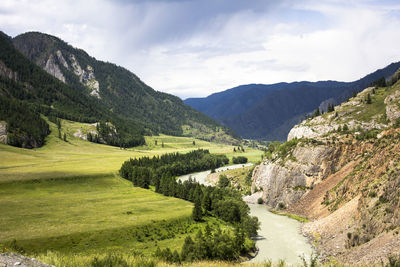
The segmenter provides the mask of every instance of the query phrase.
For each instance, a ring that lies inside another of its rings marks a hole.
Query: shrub
[[[281,201],[278,205],[278,208],[281,209],[286,209],[286,207],[284,203],[282,202]]]
[[[91,267],[111,267],[116,266],[123,267],[127,267],[129,266],[127,262],[123,259],[122,255],[117,254],[113,253],[111,253],[102,259],[95,257],[90,264]]]
[[[230,182],[226,175],[220,175],[219,177],[218,186],[222,188],[224,188],[228,186],[229,186]]]
[[[257,203],[259,204],[263,204],[264,202],[262,198],[260,198],[262,197],[258,198]]]
[[[247,163],[248,159],[246,157],[242,156],[237,156],[239,157],[234,157],[232,158],[232,162],[235,164],[243,164]]]

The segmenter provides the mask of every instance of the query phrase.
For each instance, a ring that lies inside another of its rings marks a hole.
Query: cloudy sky
[[[282,0],[113,0],[0,0],[0,29],[12,37],[27,31],[40,31],[57,36],[74,46],[81,48],[98,59],[115,63],[128,68],[154,89],[174,94],[183,98],[204,96],[242,84],[286,82],[305,80],[331,80],[352,81],[400,59],[400,0]]]

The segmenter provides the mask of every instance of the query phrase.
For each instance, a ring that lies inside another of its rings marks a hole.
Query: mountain
[[[381,77],[390,78],[400,67],[400,62],[397,62],[366,76],[359,80],[352,82],[341,82],[331,81],[280,83],[268,85],[258,84],[243,85],[221,92],[213,94],[205,98],[188,98],[184,102],[207,115],[213,118],[232,129],[244,138],[285,141],[290,129],[308,114],[319,108],[326,110],[328,103],[333,104],[338,104],[344,101],[354,93],[360,91]]]
[[[88,55],[85,51],[72,47],[57,37],[37,32],[30,32],[17,36],[12,39],[5,34],[1,34],[0,66],[3,70],[2,80],[3,88],[0,94],[6,97],[26,103],[35,108],[38,112],[47,116],[63,118],[77,121],[95,123],[103,121],[100,125],[103,129],[98,129],[99,134],[104,133],[100,141],[117,146],[130,146],[139,145],[144,143],[143,135],[156,135],[160,133],[178,136],[191,136],[203,139],[231,143],[236,142],[235,135],[230,129],[222,126],[217,122],[187,105],[178,97],[153,90],[143,82],[134,74],[123,68],[111,63],[99,61]]]
[[[400,236],[398,232],[400,225],[400,161],[398,156],[400,152],[400,72],[396,72],[388,86],[376,87],[369,87],[335,108],[335,110],[303,121],[292,128],[286,143],[273,142],[266,151],[263,162],[254,169],[252,180],[252,196],[246,198],[254,203],[260,197],[271,207],[284,210],[307,218],[311,221],[302,227],[303,234],[308,236],[318,244],[317,249],[324,259],[334,258],[341,263],[362,265],[375,263],[387,260],[390,255],[398,253],[400,249]]]

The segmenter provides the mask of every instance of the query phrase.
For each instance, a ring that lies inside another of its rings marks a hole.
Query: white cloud
[[[283,81],[335,79],[348,81],[357,79],[400,58],[400,36],[398,32],[400,24],[400,6],[395,3],[376,1],[292,1],[254,1],[250,2],[236,1],[116,1],[98,0],[81,1],[21,0],[3,0],[0,4],[0,24],[5,32],[13,36],[26,31],[35,30],[55,35],[101,60],[110,61],[128,68],[155,89],[175,94],[182,97],[205,96],[211,93],[246,83],[271,83]]]

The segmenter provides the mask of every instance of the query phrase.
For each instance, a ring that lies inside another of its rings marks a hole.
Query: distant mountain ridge
[[[316,82],[304,82],[281,83],[267,85],[261,84],[252,84],[239,86],[228,90],[213,94],[204,98],[189,98],[183,101],[187,104],[222,123],[236,132],[244,138],[275,140],[285,141],[291,128],[303,119],[305,115],[313,111],[319,106],[325,110],[328,103],[337,104],[341,103],[353,94],[353,92],[359,92],[376,80],[382,77],[388,78],[394,74],[400,67],[400,62],[390,64],[386,67],[368,75],[363,78],[353,82],[322,81]]]
[[[178,97],[153,90],[143,82],[134,74],[126,69],[111,63],[99,61],[88,55],[85,51],[73,47],[56,37],[38,32],[29,32],[11,38],[3,34],[5,47],[10,43],[31,62],[33,62],[62,83],[51,82],[57,89],[46,90],[46,101],[36,99],[43,97],[42,93],[38,94],[34,101],[37,105],[40,101],[41,107],[55,107],[52,112],[58,111],[56,116],[73,120],[89,122],[95,122],[101,120],[110,121],[117,126],[117,131],[129,133],[139,136],[148,135],[156,135],[160,133],[178,136],[190,136],[211,141],[230,142],[236,142],[235,135],[231,130],[221,125],[217,122],[187,105]],[[71,91],[76,99],[64,104],[61,99],[57,104],[53,103],[57,96],[63,94],[63,90]],[[29,63],[21,61],[20,65],[14,67],[6,66],[17,73]],[[75,113],[74,103],[79,107],[80,98],[88,106]],[[38,75],[38,80],[49,80],[43,72]],[[19,100],[30,102],[24,95],[18,95]],[[23,56],[16,52],[12,52],[18,58]],[[3,95],[9,95],[0,92]]]

